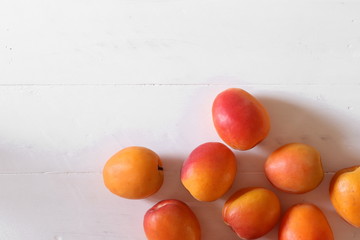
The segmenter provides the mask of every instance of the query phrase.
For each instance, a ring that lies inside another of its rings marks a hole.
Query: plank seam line
[[[76,171],[72,172],[68,171],[41,171],[37,172],[11,172],[5,173],[7,172],[0,173],[0,175],[70,175],[87,174],[101,174],[101,172],[91,171]]]
[[[76,171],[72,172],[68,171],[41,171],[37,172],[7,172],[9,173],[4,172],[0,172],[0,176],[3,175],[11,175],[9,176],[16,175],[79,175],[84,174],[82,175],[89,174],[94,174],[98,175],[102,174],[102,172],[94,171]],[[238,172],[239,175],[246,174],[265,174],[264,172],[258,171],[250,171],[248,172]],[[323,173],[326,174],[335,174],[335,172],[333,171],[327,171]]]
[[[275,84],[269,83],[88,83],[90,84],[85,83],[63,84],[59,83],[49,84],[44,83],[44,84],[38,83],[40,84],[30,84],[26,83],[22,84],[21,83],[17,84],[1,84],[0,82],[0,87],[53,87],[51,86],[58,87],[72,87],[87,86],[91,87],[92,86],[97,87],[105,86],[103,87],[110,86],[144,86],[142,87],[151,86],[160,86],[158,87],[165,86],[285,86],[283,85],[292,86],[349,86],[359,86],[360,84],[355,83],[346,83],[348,84],[338,83],[329,84],[299,83],[288,84],[274,83]]]

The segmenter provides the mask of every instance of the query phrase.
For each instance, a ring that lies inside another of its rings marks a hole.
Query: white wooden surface
[[[335,170],[360,163],[360,1],[353,0],[335,1],[315,0],[311,1],[249,0],[209,1],[177,0],[120,0],[88,1],[74,0],[52,1],[0,0],[0,239],[21,240],[55,240],[146,239],[141,225],[145,211],[157,202],[167,198],[177,198],[188,203],[201,221],[204,240],[239,239],[221,220],[221,208],[226,199],[241,186],[263,186],[274,190],[281,199],[283,210],[293,204],[306,201],[317,204],[327,216],[337,240],[360,239],[360,230],[346,224],[335,212],[329,201],[328,184]],[[239,167],[236,181],[231,189],[223,198],[211,203],[201,203],[193,199],[180,184],[179,175],[182,162],[195,146],[208,141],[221,141],[214,130],[211,118],[211,105],[216,94],[229,87],[240,87],[252,93],[266,106],[272,118],[272,129],[268,138],[254,149],[244,152],[236,151]],[[101,171],[106,160],[119,149],[133,145],[146,146],[158,153],[164,162],[165,183],[159,192],[145,200],[126,200],[111,194],[103,185]],[[307,194],[293,195],[279,192],[270,185],[263,175],[263,163],[269,153],[283,144],[294,141],[308,143],[319,149],[322,155],[326,176],[319,188]],[[277,228],[260,239],[277,239]]]

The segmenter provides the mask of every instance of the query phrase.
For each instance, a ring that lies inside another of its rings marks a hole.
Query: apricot
[[[128,147],[121,150],[111,157],[106,163],[103,169],[103,178],[105,186],[113,193],[121,197],[131,199],[140,199],[145,198],[157,192],[162,185],[163,181],[163,170],[161,161],[158,155],[150,149],[144,147],[132,146],[133,147]]]
[[[290,143],[279,148],[270,154],[265,163],[264,168],[266,176],[271,183],[277,188],[288,193],[303,193],[308,192],[316,188],[322,181],[324,176],[320,154],[314,147],[300,143]]]
[[[234,232],[242,239],[255,239],[260,237],[272,230],[279,220],[281,211],[280,202],[275,193],[267,189],[258,187],[251,187],[242,189],[233,194],[226,202],[224,205],[222,213],[224,222],[231,227]]]
[[[312,204],[296,204],[287,210],[282,218],[279,230],[279,240],[332,240],[334,239],[332,230],[328,222],[326,217],[320,209],[316,206]]]
[[[233,183],[236,175],[237,167],[236,159],[234,154],[228,147],[221,143],[215,142],[208,142],[199,146],[192,151],[189,156],[184,162],[181,171],[181,182],[194,198],[200,201],[213,201],[219,198],[227,192]]]
[[[330,183],[330,198],[333,205],[337,212],[342,218],[355,227],[360,228],[360,165],[351,167],[339,170],[333,177]]]
[[[212,110],[213,123],[218,134],[223,141],[231,147],[238,150],[247,150],[252,148],[263,140],[268,134],[270,130],[270,118],[267,111],[257,99],[249,93],[242,89],[238,88],[230,88],[217,95],[213,103]]]
[[[145,213],[143,224],[145,233],[148,240],[201,240],[201,232],[200,225],[196,216],[193,212],[184,202],[178,200],[172,199],[167,200],[163,200],[156,204]]]

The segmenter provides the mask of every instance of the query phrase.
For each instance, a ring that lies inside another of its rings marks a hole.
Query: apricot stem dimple
[[[158,166],[158,170],[163,171],[163,167],[162,166]]]

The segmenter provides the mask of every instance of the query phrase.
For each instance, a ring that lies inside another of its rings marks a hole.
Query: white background
[[[143,214],[153,205],[162,199],[173,198],[185,201],[200,219],[204,240],[239,239],[221,220],[221,209],[227,198],[239,188],[249,186],[263,186],[275,191],[281,200],[283,212],[294,203],[309,202],[318,205],[328,218],[337,240],[360,239],[360,231],[344,222],[336,213],[329,200],[328,183],[336,170],[360,163],[360,1],[352,0],[337,1],[331,0],[295,1],[265,0],[181,0],[70,0],[56,1],[34,0],[0,0],[0,239],[21,240],[83,240],[138,240],[145,239],[142,226]],[[181,164],[196,146],[209,141],[221,141],[214,129],[211,117],[211,104],[216,95],[229,87],[239,87],[248,91],[260,100],[269,111],[273,127],[265,141],[251,150],[243,152],[235,151],[239,168],[236,180],[230,191],[219,200],[208,203],[197,202],[182,186],[179,177]],[[134,145],[145,146],[159,153],[164,165],[165,181],[159,192],[145,200],[126,200],[111,194],[103,185],[101,171],[106,160],[120,149]],[[310,144],[321,152],[326,177],[321,185],[311,193],[296,195],[283,193],[274,189],[264,177],[263,164],[267,156],[281,145],[294,141]],[[261,239],[277,239],[277,227]]]

